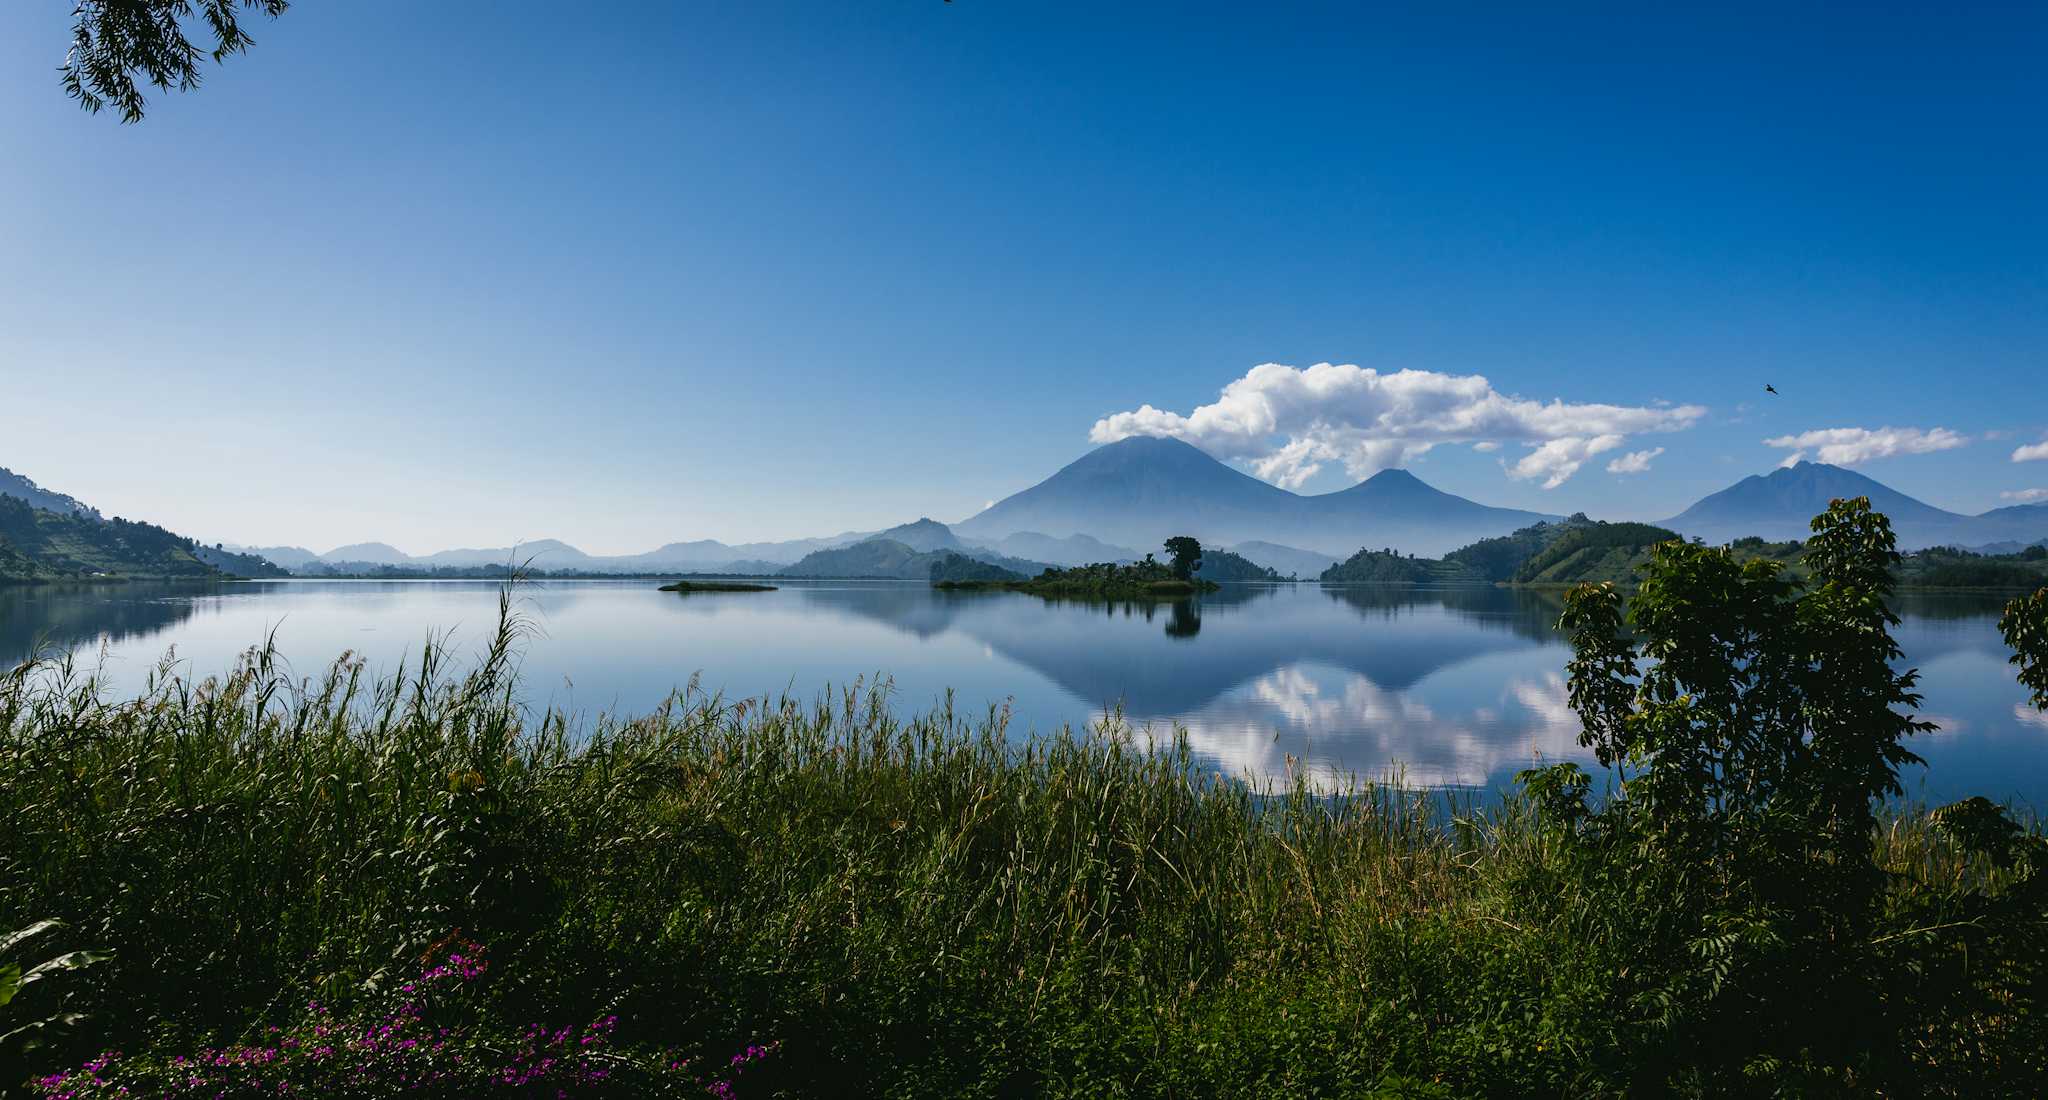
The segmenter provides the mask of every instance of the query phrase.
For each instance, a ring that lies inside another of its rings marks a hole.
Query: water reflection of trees
[[[104,585],[0,586],[0,667],[12,667],[44,646],[66,651],[92,645],[104,638],[114,643],[154,635],[193,617],[197,599],[221,591],[221,585],[129,583]]]
[[[1530,639],[1546,641],[1556,639],[1555,625],[1562,608],[1562,592],[1477,586],[1442,588],[1395,585],[1331,585],[1321,587],[1325,595],[1370,620],[1392,622],[1423,609],[1444,609],[1482,628],[1502,629]]]

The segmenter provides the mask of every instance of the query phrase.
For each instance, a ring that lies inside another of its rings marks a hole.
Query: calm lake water
[[[774,593],[676,595],[644,581],[551,581],[520,594],[544,633],[526,646],[524,691],[529,700],[585,712],[643,713],[697,672],[705,687],[732,695],[802,694],[880,674],[892,678],[899,711],[931,708],[950,687],[963,714],[1009,703],[1015,732],[1088,722],[1118,703],[1134,724],[1185,725],[1197,751],[1225,771],[1268,779],[1284,776],[1290,755],[1321,771],[1380,777],[1398,764],[1410,783],[1495,788],[1536,759],[1592,761],[1578,745],[1561,673],[1568,652],[1551,628],[1560,607],[1556,595],[1515,591],[1239,586],[1179,605],[1051,603],[1019,593],[946,593],[908,582],[786,582]],[[105,652],[106,675],[118,691],[132,688],[170,650],[188,673],[216,674],[270,630],[299,675],[312,675],[345,650],[391,671],[431,633],[451,632],[458,650],[474,652],[493,625],[498,586],[485,582],[281,581],[195,587],[134,584],[86,588],[0,588],[0,662],[10,666],[41,642]],[[2041,807],[2048,792],[2048,715],[2026,705],[1996,631],[1999,597],[1913,595],[1900,601],[1907,661],[1921,669],[1926,716],[1941,728],[1910,745],[1930,763],[1906,778],[1910,796],[1936,802],[1978,793]]]

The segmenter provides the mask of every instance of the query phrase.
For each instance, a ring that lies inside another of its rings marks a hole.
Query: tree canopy
[[[228,55],[245,51],[255,41],[242,24],[242,9],[252,9],[274,19],[288,8],[290,0],[76,0],[71,47],[60,70],[66,93],[92,114],[111,104],[126,123],[140,122],[145,112],[144,84],[168,91],[190,91],[202,83],[202,57],[221,63]],[[188,34],[189,23],[201,38],[211,37],[212,49],[205,49]]]

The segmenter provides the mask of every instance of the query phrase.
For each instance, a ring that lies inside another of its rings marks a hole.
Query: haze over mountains
[[[1433,488],[1404,470],[1389,469],[1343,491],[1304,497],[1235,470],[1188,443],[1165,437],[1134,437],[1096,448],[1044,481],[1007,498],[955,526],[963,535],[994,537],[1022,530],[1057,536],[1084,534],[1127,545],[1152,547],[1174,534],[1191,534],[1209,544],[1263,541],[1343,557],[1368,544],[1435,556],[1482,538],[1560,517],[1516,509],[1492,508]]]
[[[1187,534],[1282,574],[1311,577],[1363,547],[1430,557],[1559,516],[1488,506],[1436,489],[1404,470],[1388,469],[1344,490],[1318,495],[1298,495],[1241,473],[1184,441],[1140,436],[1098,447],[1040,482],[950,526],[927,518],[884,530],[780,541],[730,544],[708,539],[675,542],[637,555],[591,555],[561,540],[543,539],[505,547],[452,549],[414,556],[382,542],[360,542],[320,553],[294,546],[235,547],[298,574],[485,569],[528,563],[543,571],[599,574],[707,572],[820,576],[918,576],[940,556],[955,554],[1014,571],[1141,558],[1171,535]],[[2048,540],[2048,504],[2017,505],[1970,516],[1927,505],[1851,469],[1802,461],[1711,494],[1657,525],[1714,543],[1754,535],[1774,540],[1804,538],[1811,518],[1835,498],[1865,496],[1890,517],[1904,551],[1942,545],[2011,549]],[[104,522],[90,505],[0,468],[0,493],[46,512]]]
[[[1713,543],[1754,535],[1773,540],[1802,539],[1810,535],[1809,521],[1833,499],[1867,496],[1875,510],[1888,515],[1902,551],[1944,545],[1971,547],[2011,541],[2028,544],[2048,537],[2048,505],[2023,505],[2000,508],[1975,516],[1953,513],[1919,501],[1866,476],[1838,466],[1803,461],[1767,474],[1747,477],[1731,487],[1705,497],[1680,514],[1656,524]]]

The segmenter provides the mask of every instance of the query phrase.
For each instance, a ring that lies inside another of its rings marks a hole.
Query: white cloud
[[[1664,453],[1665,448],[1658,447],[1650,450],[1631,452],[1608,463],[1606,467],[1607,472],[1619,475],[1644,473],[1648,471],[1652,460]]]
[[[1625,437],[1619,434],[1608,434],[1590,438],[1565,437],[1544,442],[1511,466],[1503,463],[1510,476],[1519,479],[1543,478],[1543,489],[1554,489],[1574,474],[1583,463],[1598,454],[1621,446]]]
[[[2009,491],[2000,492],[2000,498],[2023,504],[2028,504],[2048,502],[2048,488],[2030,488],[2021,490]]]
[[[2012,453],[2011,460],[2016,463],[2039,460],[2048,460],[2048,439],[2036,444],[2021,446]]]
[[[1632,433],[1684,430],[1705,414],[1703,406],[1662,408],[1538,401],[1498,393],[1484,376],[1405,370],[1385,373],[1352,365],[1319,364],[1303,369],[1268,362],[1225,386],[1217,401],[1184,415],[1148,405],[1102,418],[1091,428],[1091,441],[1104,444],[1135,436],[1170,436],[1190,442],[1224,460],[1245,462],[1256,475],[1288,488],[1299,487],[1330,463],[1340,463],[1352,478],[1407,464],[1441,444],[1469,443],[1482,450],[1513,442],[1533,448],[1523,459],[1504,467],[1515,478],[1544,478],[1546,488],[1559,485],[1595,454],[1616,448]]]
[[[1502,445],[1500,442],[1492,440],[1485,440],[1473,444],[1473,450],[1482,453],[1491,453],[1499,450]]]
[[[1875,459],[1907,454],[1922,454],[1952,449],[1966,445],[1968,438],[1941,427],[1930,429],[1884,427],[1877,429],[1855,428],[1821,429],[1763,440],[1766,446],[1792,449],[1782,466],[1791,466],[1806,457],[1807,450],[1817,448],[1815,456],[1820,462],[1844,466],[1852,466]]]

